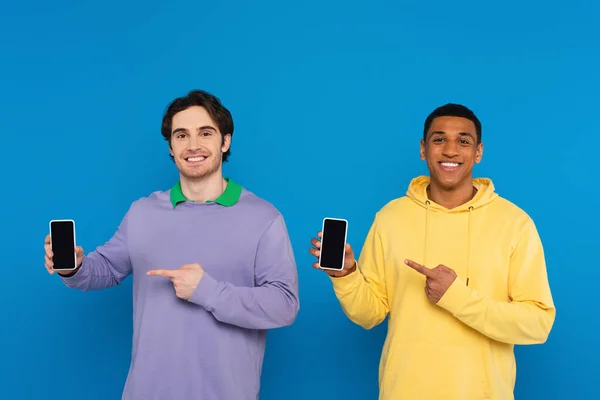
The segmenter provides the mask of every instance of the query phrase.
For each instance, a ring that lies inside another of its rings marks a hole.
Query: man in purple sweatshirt
[[[67,286],[85,291],[103,289],[120,284],[129,274],[133,276],[134,321],[132,358],[122,400],[254,400],[258,398],[267,329],[292,325],[299,308],[297,273],[294,256],[283,217],[274,206],[222,175],[222,164],[229,157],[233,125],[231,114],[217,98],[203,91],[192,91],[187,96],[174,100],[167,109],[162,122],[162,134],[169,145],[170,153],[180,173],[180,180],[168,191],[159,191],[133,202],[113,237],[108,242],[86,255],[81,247],[76,248],[78,268],[70,274],[62,271],[58,274]],[[45,267],[54,274],[50,240],[47,236]]]

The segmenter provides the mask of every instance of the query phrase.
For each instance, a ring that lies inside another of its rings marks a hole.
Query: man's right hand
[[[55,271],[52,266],[54,265],[52,260],[53,256],[53,252],[52,252],[50,235],[47,235],[45,239],[45,246],[44,244],[45,252],[45,266],[49,274],[59,273],[57,274],[62,275],[71,275],[75,271]],[[79,246],[75,247],[77,263],[77,270],[81,265],[83,260],[84,252],[83,248]]]
[[[354,272],[356,269],[356,262],[354,256],[353,251],[350,245],[346,243],[345,252],[344,267],[342,271],[326,270],[321,269],[318,264],[318,260],[320,253],[321,240],[322,236],[322,232],[318,231],[318,239],[314,237],[311,241],[312,246],[309,250],[310,253],[318,259],[311,265],[316,269],[324,270],[330,277],[342,277]]]

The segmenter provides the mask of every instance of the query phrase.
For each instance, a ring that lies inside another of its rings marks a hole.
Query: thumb
[[[345,252],[346,258],[349,258],[354,259],[354,256],[353,251],[350,245],[351,244],[346,243],[345,248]]]
[[[441,264],[434,268],[434,269],[439,271],[443,273],[452,273],[455,271],[451,268],[446,266],[446,265]]]

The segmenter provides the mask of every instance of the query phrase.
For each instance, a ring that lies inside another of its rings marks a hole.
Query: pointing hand
[[[418,272],[426,276],[426,284],[425,291],[428,298],[432,303],[437,304],[457,277],[455,271],[441,264],[434,268],[430,269],[415,262],[410,260],[405,260],[406,264]]]
[[[169,278],[173,284],[175,291],[177,297],[187,301],[191,296],[200,281],[204,275],[204,271],[200,264],[196,263],[194,264],[187,264],[176,270],[166,270],[162,269],[156,270],[151,270],[147,272],[147,275],[152,276],[160,276]]]

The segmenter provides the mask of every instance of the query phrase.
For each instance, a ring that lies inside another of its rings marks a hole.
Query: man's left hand
[[[418,272],[426,276],[426,284],[425,291],[428,298],[432,303],[437,304],[457,277],[455,271],[441,264],[434,268],[430,269],[415,262],[410,260],[405,260],[406,264]]]
[[[147,275],[152,276],[161,276],[169,278],[173,284],[175,291],[177,297],[187,301],[191,296],[204,274],[203,268],[197,263],[193,264],[187,264],[176,270],[152,270],[148,271]]]

